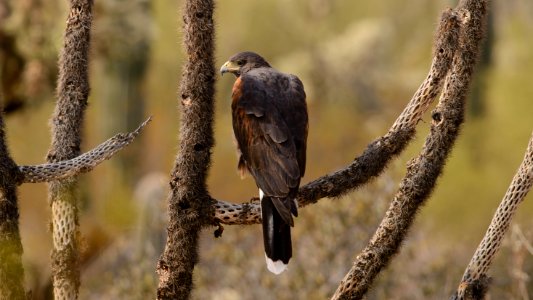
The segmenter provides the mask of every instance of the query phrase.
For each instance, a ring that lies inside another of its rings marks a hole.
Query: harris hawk
[[[291,228],[294,224],[293,217],[298,215],[295,198],[299,188],[300,181],[304,174],[306,161],[306,146],[308,130],[308,117],[305,91],[302,83],[296,76],[282,73],[272,68],[268,62],[258,54],[251,52],[241,52],[231,57],[220,69],[222,75],[227,72],[232,73],[237,77],[232,90],[232,116],[233,128],[240,155],[238,165],[241,175],[247,172],[253,176],[259,190],[265,253],[268,270],[278,275],[285,270],[292,255]]]

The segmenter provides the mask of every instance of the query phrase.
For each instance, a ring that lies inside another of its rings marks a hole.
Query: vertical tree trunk
[[[0,112],[0,299],[11,299],[16,300],[21,299],[25,299],[24,282],[24,272],[21,259],[23,250],[21,242],[19,228],[18,224],[19,214],[17,203],[17,195],[16,191],[17,185],[17,179],[19,175],[17,166],[9,155],[5,139],[5,130],[3,118],[3,113]]]
[[[172,189],[169,204],[169,213],[170,217],[167,244],[158,264],[157,271],[159,275],[158,299],[188,299],[192,290],[192,276],[194,267],[198,260],[198,236],[201,229],[210,222],[214,209],[206,188],[206,179],[209,166],[211,149],[214,143],[213,130],[214,94],[215,73],[213,51],[214,53],[214,28],[213,15],[214,5],[213,0],[188,0],[185,4],[184,19],[184,37],[187,59],[181,84],[181,108],[182,108],[179,152],[172,171],[170,184]]]
[[[47,156],[47,162],[56,162],[73,158],[80,154],[81,134],[83,118],[89,92],[88,73],[88,57],[90,34],[92,19],[92,0],[70,0],[70,13],[68,17],[64,40],[64,46],[59,58],[59,77],[57,91],[58,99],[52,122],[52,144]],[[52,210],[52,231],[53,235],[52,266],[53,282],[55,299],[77,299],[80,282],[79,276],[79,240],[77,196],[77,181],[75,177],[52,182],[49,185],[49,194]]]

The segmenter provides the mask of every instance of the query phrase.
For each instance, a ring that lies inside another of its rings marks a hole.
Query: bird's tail
[[[289,223],[282,217],[275,204],[279,204],[272,201],[280,201],[280,199],[264,196],[261,200],[262,223],[263,229],[263,235],[266,260],[268,269],[273,273],[278,274],[286,270],[288,262],[292,256],[291,229],[291,223]],[[292,217],[289,209],[289,215],[292,222]],[[292,200],[286,199],[288,201],[292,204]]]

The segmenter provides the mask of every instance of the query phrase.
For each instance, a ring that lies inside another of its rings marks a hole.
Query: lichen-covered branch
[[[214,8],[214,0],[186,0],[184,11],[184,40],[187,58],[182,77],[181,88],[181,115],[179,152],[170,179],[171,193],[169,203],[169,214],[168,237],[164,252],[161,256],[157,268],[159,279],[157,295],[158,299],[189,299],[193,285],[192,278],[194,267],[198,261],[198,238],[201,229],[214,221],[210,217],[213,213],[212,202],[206,187],[206,180],[210,162],[211,149],[214,145],[213,128],[215,80],[214,53],[214,36],[215,26],[213,18]]]
[[[148,118],[135,130],[129,133],[119,133],[91,150],[83,154],[72,159],[56,162],[38,165],[23,166],[19,166],[21,175],[19,184],[24,183],[49,182],[64,179],[83,173],[89,172],[102,162],[109,159],[115,154],[131,143],[140,133],[145,126],[150,122],[151,118]]]
[[[456,292],[451,299],[459,300],[470,299],[484,299],[485,294],[488,289],[490,281],[487,273],[490,268],[496,253],[500,248],[502,239],[507,231],[518,206],[523,200],[533,185],[533,134],[526,150],[525,156],[512,181],[502,201],[497,209],[485,235],[477,249],[465,271],[460,284]]]
[[[415,134],[415,129],[422,116],[440,92],[444,83],[444,79],[450,68],[457,43],[457,32],[453,27],[457,25],[448,13],[442,20],[436,32],[434,47],[434,57],[428,75],[417,90],[404,110],[391,127],[387,134],[371,143],[364,152],[345,168],[319,178],[301,187],[297,199],[300,207],[314,203],[325,197],[337,197],[347,193],[367,182],[380,174],[391,160],[403,151]],[[214,217],[215,221],[224,224],[252,224],[260,222],[260,212],[258,204],[242,204],[242,206],[222,201],[218,201],[215,207],[216,213]]]
[[[9,154],[5,139],[5,130],[3,118],[3,114],[0,106],[0,299],[10,299],[19,300],[26,299],[24,287],[24,271],[21,258],[23,250],[19,230],[19,215],[17,199],[17,179],[19,175],[17,167]]]
[[[64,44],[59,59],[59,76],[57,90],[58,99],[52,121],[52,144],[47,155],[47,162],[54,163],[71,159],[80,154],[82,125],[89,92],[88,72],[90,33],[92,22],[92,0],[70,0],[70,11],[64,37]],[[79,257],[79,238],[77,180],[73,177],[49,183],[49,197],[52,209],[52,224],[53,246],[51,255],[54,299],[77,299],[80,282]]]
[[[432,124],[430,133],[419,156],[410,162],[407,169],[407,173],[401,183],[398,191],[383,219],[369,243],[357,257],[348,273],[341,282],[332,299],[361,299],[368,290],[376,277],[398,251],[410,228],[419,209],[429,197],[441,172],[457,137],[464,118],[464,109],[469,85],[471,81],[480,43],[483,33],[487,11],[487,1],[473,0],[462,0],[452,12],[445,12],[444,18],[461,21],[459,33],[459,46],[453,60],[451,72],[447,76],[444,90],[438,105],[432,115]],[[452,26],[449,30],[456,31],[458,26]]]

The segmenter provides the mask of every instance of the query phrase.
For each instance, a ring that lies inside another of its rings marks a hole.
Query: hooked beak
[[[224,63],[220,69],[221,76],[225,75],[223,74],[226,73],[231,73],[238,74],[240,67],[233,62],[229,61],[228,61]]]

